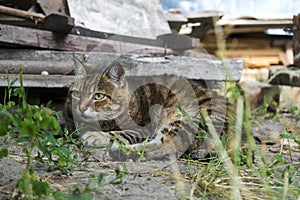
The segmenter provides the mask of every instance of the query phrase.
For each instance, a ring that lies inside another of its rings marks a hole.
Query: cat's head
[[[84,66],[80,63],[80,68],[77,72],[75,81],[73,85],[71,86],[70,91],[72,102],[73,115],[79,117],[81,121],[90,122],[102,120],[108,120],[113,119],[117,117],[123,113],[127,109],[128,103],[128,97],[129,95],[127,82],[125,78],[125,72],[121,64],[117,63],[113,63],[107,67],[105,71],[101,73],[97,73],[87,74]]]

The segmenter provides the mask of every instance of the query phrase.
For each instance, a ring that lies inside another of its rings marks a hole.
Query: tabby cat
[[[65,117],[70,131],[78,130],[83,141],[89,146],[93,146],[101,144],[108,145],[110,158],[120,160],[135,159],[139,156],[137,152],[142,152],[146,159],[162,159],[172,155],[178,157],[185,153],[191,152],[198,148],[201,143],[199,139],[194,138],[206,132],[206,126],[203,120],[203,114],[207,113],[210,117],[219,133],[227,123],[225,115],[226,103],[225,99],[201,87],[194,82],[183,78],[171,75],[148,77],[125,77],[125,71],[120,63],[114,62],[102,71],[87,74],[84,66],[80,64],[76,78],[73,84],[70,88],[66,104]],[[128,152],[122,152],[125,148]]]

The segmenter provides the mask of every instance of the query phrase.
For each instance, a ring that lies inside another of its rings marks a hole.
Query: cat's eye
[[[77,98],[81,98],[79,97],[81,96],[79,91],[75,90],[73,92],[72,90],[72,95]]]
[[[97,100],[101,100],[105,98],[105,95],[101,93],[96,93],[94,99]]]

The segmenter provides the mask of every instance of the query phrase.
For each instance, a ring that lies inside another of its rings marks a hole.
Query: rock
[[[295,86],[300,87],[300,69],[298,68],[287,68],[280,70],[274,73],[271,77],[269,81],[270,84],[277,85],[284,85]]]
[[[243,91],[247,94],[249,94],[251,110],[253,110],[261,106],[266,106],[269,111],[276,111],[276,106],[278,105],[279,101],[279,97],[280,91],[279,86],[274,86],[267,83],[259,82],[252,82],[248,81],[250,82],[241,82],[240,85]]]
[[[280,141],[281,140],[279,135],[285,132],[285,127],[281,122],[271,119],[269,120],[267,120],[261,123],[256,124],[254,129],[253,130],[253,137],[261,143],[266,143],[270,144],[279,143]]]
[[[281,110],[285,110],[287,109],[289,110],[293,108],[294,107],[298,107],[298,110],[300,110],[300,87],[282,86],[281,85],[280,104],[280,108]]]

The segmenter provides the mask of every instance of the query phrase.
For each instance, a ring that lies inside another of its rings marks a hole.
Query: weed
[[[77,193],[75,189],[70,195],[62,193],[58,191],[52,191],[50,185],[45,181],[39,179],[34,170],[33,158],[37,161],[48,166],[49,170],[58,169],[64,171],[69,171],[79,166],[88,158],[84,156],[84,160],[79,160],[74,152],[80,151],[86,155],[88,151],[83,147],[81,139],[74,139],[72,135],[62,130],[57,118],[57,114],[47,107],[34,106],[30,105],[26,102],[26,94],[23,86],[22,67],[20,67],[19,77],[20,83],[20,88],[13,88],[14,81],[10,81],[6,75],[8,87],[5,93],[4,103],[0,105],[0,136],[11,138],[16,138],[16,143],[24,146],[22,150],[26,157],[26,167],[21,171],[21,176],[16,185],[18,193],[13,198],[30,200],[35,199],[41,199],[47,197],[52,197],[57,200],[74,199]],[[104,182],[104,174],[99,174],[98,179],[98,187],[108,184],[116,184],[121,183],[123,178],[127,173],[117,168],[115,172],[116,177],[108,182]],[[89,193],[97,188],[90,188],[91,179],[86,185],[85,189],[80,192],[82,199],[92,199]],[[0,160],[4,157],[8,156],[8,149],[4,148],[0,150]],[[16,103],[10,100],[12,96],[20,100]],[[34,151],[37,151],[37,156],[33,157]]]
[[[67,195],[67,199],[70,200],[76,199],[76,200],[80,199],[85,200],[90,200],[94,199],[93,194],[93,192],[95,192],[101,187],[103,187],[107,185],[117,185],[122,183],[123,179],[126,175],[127,174],[127,170],[125,166],[124,165],[122,169],[118,167],[114,170],[114,177],[112,178],[108,176],[103,173],[99,173],[98,177],[96,178],[91,178],[85,183],[84,187],[80,186],[81,185],[76,186],[74,190],[70,193],[72,194]],[[96,182],[96,187],[91,185],[95,185]]]
[[[250,110],[250,101],[249,94],[241,94],[238,86],[233,82],[226,82],[226,91],[232,105],[237,106],[232,109],[237,111],[236,116],[237,122],[232,123],[229,129],[230,133],[227,138],[229,141],[233,140],[233,143],[228,146],[224,145],[223,140],[219,141],[218,136],[211,125],[210,119],[206,117],[205,121],[210,134],[212,135],[216,145],[214,149],[219,156],[214,159],[210,159],[209,162],[203,162],[186,160],[190,167],[186,175],[191,182],[192,188],[190,198],[213,199],[298,199],[300,195],[299,183],[300,177],[298,163],[289,162],[283,152],[273,156],[265,155],[264,146],[256,144],[252,134],[252,122],[253,116]],[[269,99],[265,99],[262,107],[259,113],[259,117],[270,118],[279,117],[279,113],[277,109],[278,105],[272,103]],[[221,52],[225,50],[225,46],[220,27],[215,27],[218,47]],[[293,135],[285,133],[280,135],[281,139],[290,140],[299,145],[300,141],[299,135]],[[299,118],[299,111],[296,107],[291,110],[291,115],[297,119]],[[271,114],[267,113],[269,107],[274,107],[276,112]],[[223,52],[222,60],[226,60]],[[291,152],[289,156],[291,159]]]

